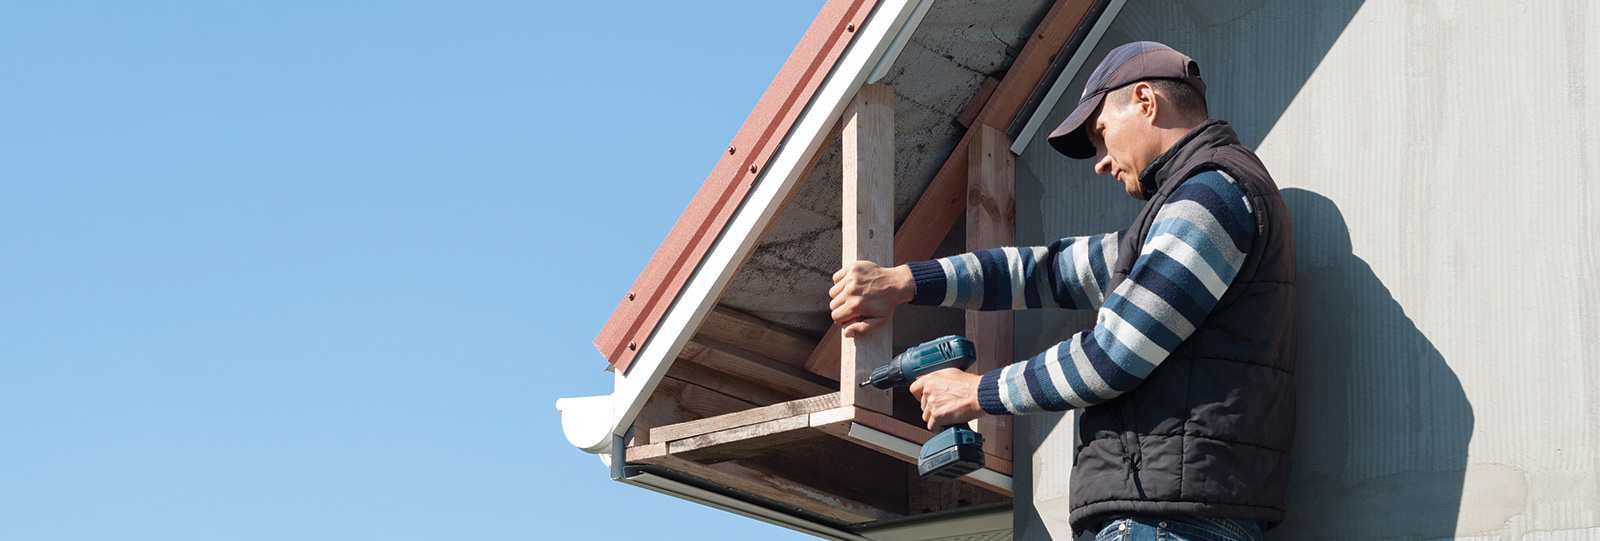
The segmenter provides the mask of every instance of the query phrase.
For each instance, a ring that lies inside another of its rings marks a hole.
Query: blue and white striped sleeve
[[[908,263],[915,281],[916,293],[912,304],[936,305],[981,310],[1047,308],[1097,309],[1103,302],[1110,274],[1117,257],[1119,232],[1099,235],[1061,239],[1047,246],[999,248],[979,251],[941,259]]]
[[[1034,357],[984,374],[979,384],[979,403],[989,414],[1018,414],[1086,407],[1103,402],[1136,388],[1205,319],[1237,275],[1257,234],[1248,201],[1236,181],[1219,171],[1210,171],[1192,177],[1173,192],[1159,212],[1127,279],[1122,281],[1099,308],[1096,325]]]

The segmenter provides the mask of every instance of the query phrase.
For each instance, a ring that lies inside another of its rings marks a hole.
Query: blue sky
[[[611,384],[591,340],[685,206],[822,4],[818,2],[154,2],[148,3],[12,2],[0,7],[0,539],[558,539],[591,535],[648,535],[650,539],[800,539],[799,534],[611,481],[599,460],[570,446],[561,434],[555,398],[609,393]]]

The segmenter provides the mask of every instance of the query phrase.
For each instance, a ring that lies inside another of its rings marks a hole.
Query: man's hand
[[[844,267],[833,275],[834,285],[829,289],[831,318],[843,328],[843,336],[852,338],[877,331],[893,313],[897,306],[910,301],[915,296],[915,285],[909,268],[903,265],[885,268],[868,261],[857,261]]]
[[[967,422],[981,417],[985,414],[978,402],[977,391],[981,376],[953,368],[946,368],[925,375],[917,379],[910,387],[910,392],[920,401],[924,419],[930,431],[937,432],[940,427]]]

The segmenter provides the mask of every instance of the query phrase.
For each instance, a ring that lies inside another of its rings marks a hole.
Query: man
[[[1283,519],[1294,420],[1295,266],[1292,226],[1276,186],[1263,165],[1224,122],[1207,118],[1205,88],[1196,62],[1163,44],[1137,41],[1112,50],[1091,75],[1076,109],[1048,138],[1053,148],[1074,159],[1094,159],[1094,172],[1112,177],[1145,205],[1129,228],[1109,234],[1063,239],[1044,247],[994,249],[888,268],[858,261],[835,273],[830,306],[847,337],[872,332],[903,302],[988,310],[1054,307],[1098,310],[1096,325],[1033,357],[980,376],[950,369],[929,374],[912,385],[930,429],[979,417],[1081,408],[1078,447],[1071,476],[1071,521],[1075,535],[1089,529],[1128,539],[1187,539],[1196,532],[1205,539],[1254,539]]]

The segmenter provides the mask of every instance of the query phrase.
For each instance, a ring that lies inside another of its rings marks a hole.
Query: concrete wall
[[[1299,423],[1288,521],[1268,539],[1600,539],[1600,284],[1600,9],[1593,0],[1505,1],[1191,0],[1128,3],[1091,60],[1126,41],[1152,38],[1197,58],[1211,90],[1212,116],[1228,119],[1275,173],[1296,223],[1300,270]],[[1018,242],[1042,244],[1059,237],[1121,229],[1138,209],[1116,184],[1050,151],[1039,136],[1018,161]],[[1068,539],[1067,479],[1074,439],[1071,415],[1019,418],[1017,539]],[[1086,314],[1035,312],[1018,314],[1018,354],[1035,352],[1092,322]],[[1046,126],[1055,126],[1074,104],[1062,103]],[[1066,95],[1078,96],[1087,68]]]

